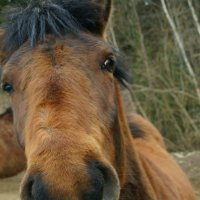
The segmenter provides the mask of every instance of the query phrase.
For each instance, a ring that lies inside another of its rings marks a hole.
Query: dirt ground
[[[193,185],[196,190],[197,200],[200,200],[200,152],[193,152],[189,153],[177,153],[173,154],[178,163],[182,166],[183,170],[187,173]]]
[[[20,182],[23,176],[23,173],[22,173],[18,175],[17,176],[5,179],[1,179],[0,182],[0,200],[17,200],[21,199],[19,197],[19,190]]]
[[[186,172],[190,178],[195,188],[196,188],[197,200],[200,200],[200,152],[194,152],[186,154],[182,153],[177,153],[173,154],[174,156],[178,162]],[[0,180],[0,200],[19,200],[19,189],[21,178],[23,177],[23,173],[20,174],[14,177]]]

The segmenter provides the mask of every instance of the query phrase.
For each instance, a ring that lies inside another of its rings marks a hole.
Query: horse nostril
[[[47,192],[47,190],[42,180],[42,178],[40,174],[36,174],[28,177],[25,182],[22,186],[21,195],[21,199],[24,200],[42,200],[46,199],[50,200],[49,196]]]
[[[91,190],[86,193],[85,194],[83,200],[118,200],[119,196],[120,189],[119,185],[119,181],[115,172],[110,168],[99,162],[92,162],[94,163],[89,163],[89,173],[91,181],[91,185],[90,189]]]
[[[120,191],[120,185],[118,177],[115,171],[115,170],[110,167],[104,166],[105,165],[100,165],[99,168],[102,172],[104,176],[104,187],[103,196],[102,200],[117,200],[119,199]]]
[[[24,185],[23,183],[21,194],[21,199],[24,200],[34,200],[33,194],[32,191],[33,186],[34,182],[34,180],[33,176],[29,176],[31,177],[28,177],[25,183]]]

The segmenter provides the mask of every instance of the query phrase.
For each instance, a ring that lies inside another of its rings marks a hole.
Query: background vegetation
[[[115,10],[113,20],[113,24],[116,40],[126,59],[133,73],[135,82],[132,88],[132,94],[136,107],[141,114],[149,118],[158,128],[166,139],[169,150],[189,150],[200,149],[200,100],[199,96],[200,80],[200,33],[198,29],[199,23],[194,20],[194,15],[200,20],[200,2],[187,0],[169,0],[165,1],[159,0],[128,0],[124,1],[120,0],[115,0]],[[167,6],[167,11],[174,25],[175,30],[171,27],[169,19],[164,11],[164,6]],[[176,30],[181,44],[178,45],[175,35]],[[188,66],[192,68],[193,74],[189,71]],[[188,3],[193,3],[191,8]],[[182,52],[185,52],[184,57]]]
[[[126,61],[130,68],[134,76],[134,84],[131,88],[132,97],[136,105],[137,111],[152,121],[158,128],[166,139],[169,149],[174,151],[191,150],[200,149],[200,24],[198,19],[200,19],[200,1],[191,0],[114,0],[115,7],[110,30],[110,37],[113,43],[122,51]],[[0,0],[0,9],[9,4],[16,3],[17,1]]]

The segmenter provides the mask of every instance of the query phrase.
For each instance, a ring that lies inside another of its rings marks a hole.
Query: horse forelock
[[[81,35],[82,32],[88,32],[98,35],[101,31],[101,27],[105,21],[102,10],[103,9],[101,4],[85,0],[80,1],[76,0],[60,1],[56,0],[52,0],[36,1],[31,0],[26,3],[20,7],[12,9],[8,14],[8,21],[5,25],[5,33],[3,37],[3,43],[4,51],[6,51],[6,59],[7,61],[11,54],[19,48],[25,43],[31,48],[36,46],[39,43],[44,43],[50,34],[51,35],[56,38],[65,38],[68,33],[71,33],[77,35]],[[121,83],[125,85],[125,81],[131,83],[132,79],[128,72],[127,72],[121,59],[117,59],[116,68],[114,75]]]
[[[28,41],[31,47],[36,45],[39,41],[44,41],[48,33],[57,37],[62,37],[69,32],[77,34],[82,30],[88,32],[99,33],[98,27],[102,20],[101,19],[100,11],[101,7],[98,3],[92,3],[88,0],[78,1],[79,0],[60,1],[56,0],[36,1],[30,1],[22,6],[17,8],[13,8],[8,14],[8,21],[6,25],[5,44],[6,48],[11,51],[20,47],[24,42]]]

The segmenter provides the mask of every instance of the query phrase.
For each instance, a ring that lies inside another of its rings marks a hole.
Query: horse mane
[[[5,26],[6,32],[4,40],[4,47],[8,52],[12,52],[19,48],[22,44],[28,41],[29,45],[32,47],[45,40],[46,35],[50,34],[56,37],[62,38],[68,33],[78,34],[82,31],[89,32],[96,34],[100,33],[104,22],[102,9],[102,5],[98,3],[92,2],[88,0],[29,0],[22,3],[20,7],[14,8],[8,12],[7,23]],[[124,86],[125,84],[124,80],[127,82],[132,82],[130,75],[119,65],[116,66],[115,76]]]

